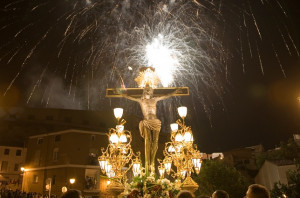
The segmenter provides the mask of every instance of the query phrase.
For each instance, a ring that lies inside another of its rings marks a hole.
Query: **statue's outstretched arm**
[[[140,99],[132,97],[133,96],[128,96],[127,94],[123,94],[122,92],[122,97],[123,97],[130,100],[138,102],[140,102]]]
[[[177,95],[175,94],[179,92],[178,91],[181,89],[179,88],[177,88],[172,92],[163,96],[157,97],[156,98],[157,101],[163,100],[168,98],[172,96],[173,96]]]

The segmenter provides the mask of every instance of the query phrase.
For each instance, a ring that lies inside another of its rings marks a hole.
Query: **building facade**
[[[276,182],[280,182],[283,184],[288,184],[288,182],[289,178],[288,178],[287,174],[289,170],[296,170],[296,166],[293,161],[287,160],[277,160],[269,161],[271,160],[266,160],[263,165],[260,169],[256,177],[255,178],[255,183],[257,183],[266,186],[269,190],[273,189],[274,183]]]
[[[247,178],[254,183],[254,179],[258,171],[258,169],[256,163],[256,156],[260,154],[264,151],[264,149],[262,145],[257,145],[243,148],[239,148],[224,152],[224,162],[234,167],[239,171]]]
[[[100,179],[100,170],[97,158],[100,154],[100,147],[106,147],[108,141],[105,133],[71,129],[62,131],[38,135],[29,137],[28,144],[28,152],[25,165],[25,169],[23,183],[23,189],[27,192],[34,192],[46,194],[50,193],[59,196],[62,194],[62,188],[64,187],[81,190],[86,197],[99,197],[99,193],[105,193],[106,179]],[[70,183],[70,179],[76,179],[73,184]]]
[[[2,182],[11,183],[17,183],[21,182],[22,178],[22,174],[21,167],[24,166],[27,149],[22,147],[1,146],[0,147],[0,173]]]

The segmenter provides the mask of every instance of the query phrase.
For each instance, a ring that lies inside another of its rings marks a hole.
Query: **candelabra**
[[[136,177],[140,172],[140,153],[134,154],[134,153],[131,147],[132,136],[130,131],[124,129],[124,125],[126,122],[124,119],[120,120],[122,116],[123,112],[123,108],[114,108],[114,114],[117,120],[116,128],[110,128],[108,133],[108,137],[109,143],[106,149],[102,148],[101,147],[102,155],[98,157],[99,164],[101,169],[102,173],[106,174],[111,181],[108,187],[108,191],[116,197],[125,190],[122,184],[126,178],[126,173],[132,166],[133,173]],[[127,169],[123,168],[127,165],[129,166]]]
[[[197,147],[193,142],[194,141],[192,132],[191,127],[185,125],[185,118],[187,114],[187,107],[179,107],[178,112],[181,118],[176,121],[176,123],[171,124],[171,139],[170,137],[171,142],[167,142],[165,146],[164,154],[165,158],[162,163],[164,163],[165,172],[169,175],[171,171],[172,161],[177,170],[173,176],[177,178],[177,182],[184,180],[181,186],[181,189],[188,190],[193,192],[198,189],[198,185],[191,177],[191,173],[194,172],[197,174],[199,174],[201,166],[201,157],[200,152]],[[163,177],[164,171],[159,171],[162,178]]]

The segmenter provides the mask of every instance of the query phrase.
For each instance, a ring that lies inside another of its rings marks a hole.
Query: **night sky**
[[[180,71],[186,77],[178,77],[178,81],[173,86],[190,86],[191,96],[182,98],[170,99],[159,105],[158,115],[165,126],[176,119],[175,106],[186,105],[190,111],[186,122],[192,126],[196,141],[202,152],[218,152],[240,147],[262,144],[267,148],[273,148],[282,140],[286,140],[296,133],[300,133],[300,103],[297,99],[300,94],[300,4],[298,0],[241,0],[223,1],[219,0],[177,1],[152,1],[148,3],[141,1],[135,4],[128,1],[104,1],[98,4],[92,0],[71,1],[63,0],[41,0],[36,2],[27,0],[8,0],[1,3],[0,36],[0,106],[20,106],[46,108],[57,108],[87,110],[107,110],[121,104],[128,114],[142,116],[137,104],[123,100],[112,101],[104,97],[106,87],[134,86],[135,72],[128,71],[128,66],[138,71],[135,47],[141,39],[140,32],[135,31],[135,27],[142,28],[146,20],[153,30],[166,30],[163,28],[154,29],[162,18],[165,24],[188,28],[181,31],[185,34],[193,33],[185,40],[191,48],[190,54],[196,56],[196,61],[191,59],[195,66]],[[162,13],[164,6],[168,7],[170,15],[163,17],[152,14],[159,9]],[[165,132],[169,127],[162,127]]]

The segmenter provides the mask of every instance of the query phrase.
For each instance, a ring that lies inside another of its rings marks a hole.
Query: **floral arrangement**
[[[156,197],[163,198],[173,198],[177,195],[180,190],[180,187],[181,183],[173,183],[169,181],[171,180],[165,179],[158,179],[156,180],[154,176],[150,176],[146,177],[145,176],[143,177],[136,177],[131,183],[126,185],[125,188],[125,194],[123,194],[123,198],[152,198]]]

